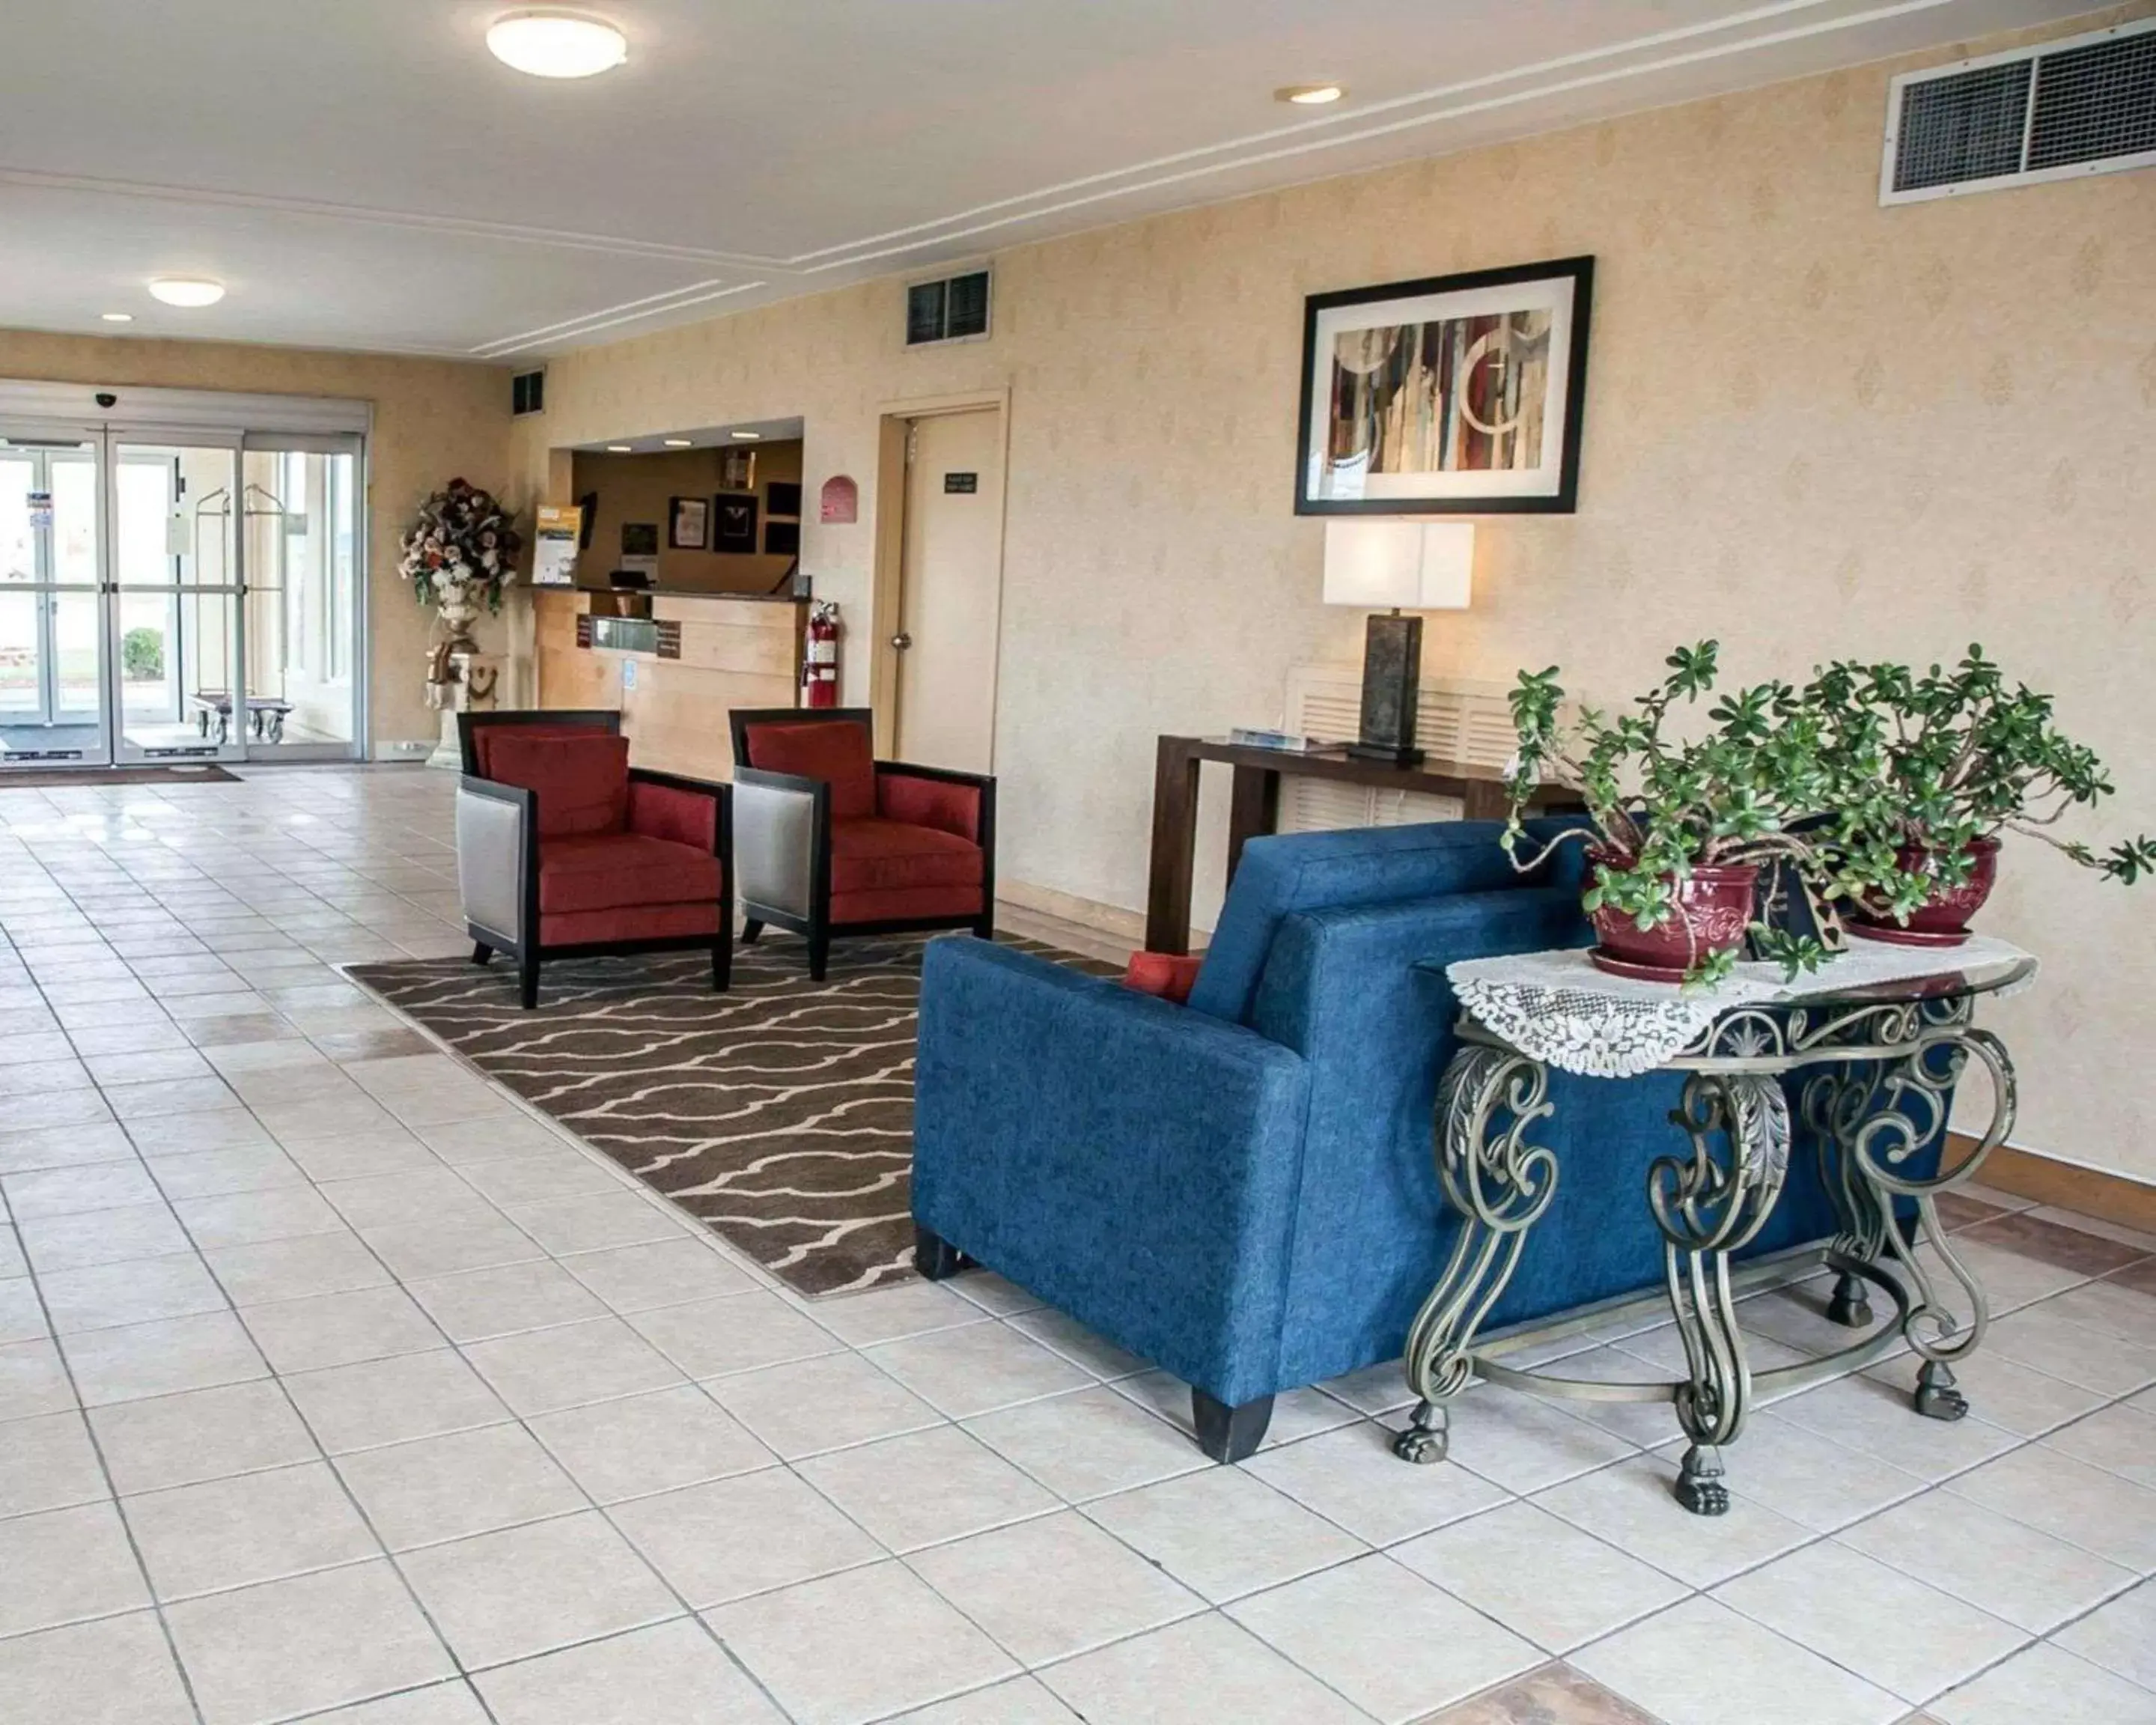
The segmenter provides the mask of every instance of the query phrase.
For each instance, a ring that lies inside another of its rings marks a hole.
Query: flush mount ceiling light
[[[669,438],[662,440],[665,447],[673,448],[685,448],[693,447],[693,439],[683,438]]]
[[[621,454],[633,453],[633,446],[627,444],[609,444],[605,447],[607,453]]]
[[[1327,105],[1341,100],[1347,93],[1345,86],[1336,83],[1317,83],[1286,86],[1274,91],[1275,100],[1283,102],[1310,106]]]
[[[732,430],[729,434],[732,439],[738,440],[759,440],[762,435],[760,432],[751,430]]]
[[[147,285],[151,296],[167,305],[197,309],[213,305],[224,297],[226,290],[223,284],[209,279],[182,277],[161,277],[151,279]]]
[[[621,29],[603,20],[564,11],[522,11],[506,15],[490,26],[485,38],[490,52],[508,66],[532,76],[555,79],[578,79],[598,74],[622,64],[627,58],[627,39]]]
[[[124,311],[107,311],[100,315],[101,320],[111,323],[126,323],[133,321],[133,315]]]

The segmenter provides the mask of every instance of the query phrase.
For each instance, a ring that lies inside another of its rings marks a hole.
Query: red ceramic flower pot
[[[1674,885],[1674,913],[1653,928],[1641,931],[1632,915],[1604,906],[1589,915],[1599,943],[1589,956],[1597,966],[1614,973],[1663,981],[1680,982],[1687,970],[1712,954],[1739,947],[1753,918],[1758,869],[1753,865],[1699,866]],[[1605,858],[1594,858],[1598,879]]]
[[[1995,882],[1999,840],[1994,836],[1974,839],[1966,849],[1973,860],[1968,879],[1958,886],[1937,886],[1925,903],[1909,914],[1907,923],[1898,922],[1890,912],[1859,905],[1853,908],[1848,928],[1852,934],[1884,942],[1952,947],[1967,941],[1969,923],[1987,900]],[[1931,873],[1932,853],[1922,846],[1909,845],[1897,850],[1897,865],[1907,873]]]

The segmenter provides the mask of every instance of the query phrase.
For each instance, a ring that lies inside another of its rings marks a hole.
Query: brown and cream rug
[[[908,1272],[912,1244],[910,1199],[914,1058],[922,935],[836,941],[824,983],[808,979],[802,942],[773,931],[755,947],[737,947],[731,991],[713,993],[706,954],[685,953],[558,963],[544,968],[539,1009],[519,1009],[514,964],[501,957],[483,969],[465,958],[352,965],[348,974],[805,1295],[850,1292]],[[1024,938],[1004,942],[1102,974],[1109,968]]]

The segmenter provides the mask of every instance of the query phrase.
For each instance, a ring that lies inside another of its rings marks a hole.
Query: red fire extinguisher
[[[839,705],[839,644],[840,632],[838,603],[826,600],[814,603],[807,628],[803,677],[803,706],[812,709],[829,709]]]

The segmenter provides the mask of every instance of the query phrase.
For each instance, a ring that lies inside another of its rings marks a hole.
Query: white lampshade
[[[1428,522],[1378,518],[1328,520],[1326,528],[1323,602],[1365,609],[1391,608],[1417,610],[1468,608],[1471,599],[1475,529],[1471,522]]]

